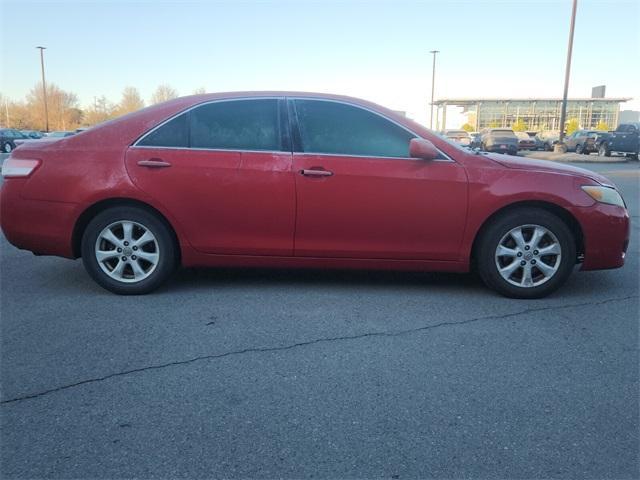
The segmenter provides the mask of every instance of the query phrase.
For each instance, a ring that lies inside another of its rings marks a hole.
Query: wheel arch
[[[126,206],[135,206],[146,210],[156,215],[169,228],[174,240],[179,263],[181,259],[181,251],[180,244],[176,230],[167,217],[157,209],[145,202],[136,199],[121,197],[116,198],[111,198],[100,200],[86,208],[80,215],[76,221],[73,229],[72,238],[72,251],[74,258],[81,258],[81,247],[82,237],[91,219],[101,212],[110,208]]]
[[[566,209],[556,204],[550,202],[533,200],[528,200],[512,203],[502,207],[491,214],[482,224],[475,234],[471,250],[471,265],[474,269],[476,265],[476,254],[478,246],[486,228],[497,218],[511,211],[526,207],[531,207],[543,209],[559,217],[569,228],[573,236],[575,242],[577,257],[576,262],[584,256],[585,249],[584,244],[584,235],[580,224],[573,214]]]

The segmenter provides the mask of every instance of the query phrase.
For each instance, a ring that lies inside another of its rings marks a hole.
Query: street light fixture
[[[48,109],[47,95],[46,86],[44,65],[43,52],[46,47],[40,46],[35,47],[40,50],[41,69],[42,81],[43,94],[45,117],[45,131],[49,133]]]
[[[560,120],[560,126],[559,139],[558,143],[560,146],[561,149],[563,145],[566,115],[568,92],[568,87],[569,83],[572,52],[574,33],[575,21],[577,6],[577,0],[573,0],[568,47],[566,64],[564,89]]]
[[[439,51],[437,50],[433,50],[429,52],[433,55],[432,79],[431,97],[430,112],[430,129],[433,129],[433,110],[434,100],[435,78],[436,56]]]

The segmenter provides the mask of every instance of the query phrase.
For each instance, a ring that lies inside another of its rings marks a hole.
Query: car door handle
[[[157,158],[151,158],[153,159],[145,160],[141,160],[136,163],[140,166],[141,166],[153,168],[157,168],[170,167],[171,163],[162,160]]]
[[[302,175],[307,176],[332,176],[333,172],[327,170],[313,169],[303,169],[298,172]]]

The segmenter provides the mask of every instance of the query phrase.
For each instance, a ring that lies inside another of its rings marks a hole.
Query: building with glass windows
[[[485,128],[510,127],[517,122],[524,122],[528,131],[559,130],[562,99],[554,98],[502,99],[486,99],[445,99],[434,101],[436,108],[436,130],[443,129],[446,124],[447,108],[453,106],[462,108],[469,124],[479,131]],[[631,98],[568,98],[566,120],[577,119],[580,129],[592,129],[602,122],[610,129],[615,129],[619,121],[620,104]]]

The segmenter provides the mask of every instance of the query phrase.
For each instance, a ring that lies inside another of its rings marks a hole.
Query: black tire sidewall
[[[176,243],[171,228],[158,216],[142,208],[136,207],[124,206],[111,208],[100,213],[93,218],[87,226],[82,237],[81,250],[83,263],[88,273],[100,286],[114,293],[125,295],[136,295],[148,293],[156,289],[169,278],[177,266]],[[103,271],[95,257],[94,248],[98,236],[105,227],[117,221],[132,221],[142,224],[151,231],[156,238],[160,252],[160,259],[155,269],[151,275],[142,281],[134,283],[119,282],[111,278]]]
[[[504,296],[514,298],[531,299],[544,297],[556,290],[565,282],[574,269],[576,262],[576,253],[575,240],[568,226],[557,216],[545,210],[536,208],[520,208],[506,213],[497,218],[489,224],[482,234],[477,253],[477,263],[480,276],[486,285]],[[545,227],[555,235],[561,245],[562,253],[560,268],[551,279],[539,286],[526,288],[518,287],[507,282],[500,274],[495,263],[495,251],[498,243],[507,232],[516,227],[529,224],[533,224]]]

